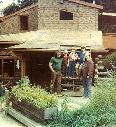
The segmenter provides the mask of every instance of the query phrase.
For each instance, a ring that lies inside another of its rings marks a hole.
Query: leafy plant
[[[22,79],[17,83],[18,85],[13,87],[11,93],[13,95],[19,100],[22,101],[20,100],[24,100],[30,103],[39,108],[45,109],[44,108],[56,107],[57,105],[57,97],[54,95],[47,92],[43,89],[42,89],[39,87],[33,86],[31,85],[29,80],[28,77],[25,77]]]
[[[112,66],[116,66],[116,52],[113,52],[113,53],[106,56],[102,58],[103,64],[105,66],[108,68],[112,69]]]
[[[67,109],[65,110],[61,110],[60,114],[47,126],[50,127],[59,127],[57,126],[61,125],[61,127],[99,127],[103,126],[108,127],[113,127],[114,124],[116,127],[116,75],[114,75],[102,82],[98,82],[97,89],[95,93],[91,99],[91,101],[89,105],[87,106],[85,106],[80,109],[75,111],[71,111]]]

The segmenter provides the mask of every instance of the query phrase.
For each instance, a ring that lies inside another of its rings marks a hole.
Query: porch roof
[[[103,12],[102,14],[103,16],[107,16],[116,17],[116,13],[109,13]]]
[[[63,30],[39,30],[37,31],[28,32],[24,33],[14,34],[9,35],[11,40],[18,41],[22,43],[22,44],[17,45],[9,47],[13,49],[41,49],[62,50],[67,49],[73,46],[77,47],[78,46],[91,46],[92,49],[103,49],[102,36],[102,32],[98,31],[93,31],[81,32],[77,31]],[[1,36],[5,36],[7,35],[3,35]],[[0,35],[0,39],[1,41],[1,37]]]

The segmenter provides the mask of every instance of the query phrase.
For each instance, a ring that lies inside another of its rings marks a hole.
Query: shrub
[[[103,63],[102,64],[109,69],[112,69],[112,66],[116,66],[116,52],[113,52],[113,53],[106,56],[102,58]]]
[[[55,95],[54,97],[54,95],[47,92],[43,89],[39,88],[41,87],[36,87],[31,85],[29,80],[28,77],[25,77],[22,79],[17,83],[18,85],[13,87],[11,91],[11,94],[15,96],[17,99],[21,101],[22,100],[24,100],[31,103],[35,106],[39,108],[44,108],[42,109],[46,108],[55,107],[57,106],[57,99]]]
[[[74,111],[64,110],[61,112],[59,114],[49,125],[49,127],[57,127],[58,124],[59,126],[59,122],[62,126],[60,127],[98,127],[102,126],[113,127],[114,124],[116,127],[116,78],[114,74],[113,76],[106,80],[102,82],[98,82],[97,89],[95,93],[91,99],[91,101],[89,105],[87,106],[85,106],[78,110]]]

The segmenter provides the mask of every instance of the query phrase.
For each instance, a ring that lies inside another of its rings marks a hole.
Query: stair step
[[[97,72],[97,75],[108,75],[110,73],[106,72]]]
[[[111,78],[102,78],[98,77],[100,78],[94,79],[100,81],[109,79]]]
[[[70,87],[80,87],[81,83],[80,85],[72,84],[61,84],[61,86]]]

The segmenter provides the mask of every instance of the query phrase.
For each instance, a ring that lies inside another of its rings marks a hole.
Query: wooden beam
[[[45,127],[45,126],[38,123],[26,117],[19,112],[12,108],[13,107],[8,107],[8,109],[6,109],[6,116],[8,114],[9,115],[16,119],[20,122],[27,126],[28,127]]]

